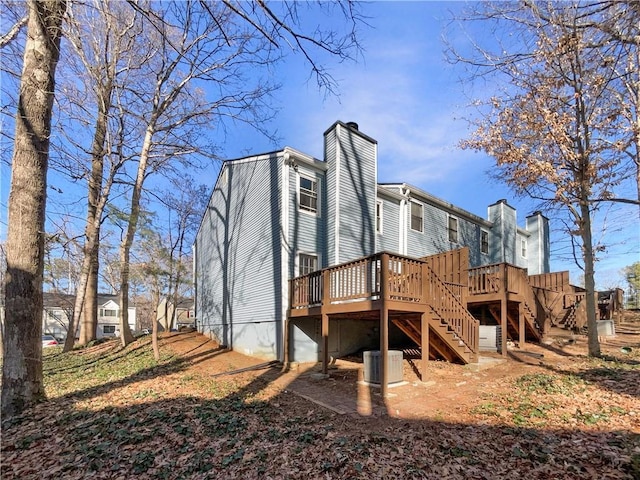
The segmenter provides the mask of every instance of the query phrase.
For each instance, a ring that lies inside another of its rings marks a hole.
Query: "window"
[[[103,333],[106,334],[115,334],[116,325],[103,325]]]
[[[481,253],[486,254],[490,253],[489,252],[489,234],[487,231],[481,230],[480,235],[480,247]]]
[[[303,254],[299,254],[299,276],[306,275],[315,271],[318,269],[318,257],[315,255]]]
[[[100,309],[100,316],[105,317],[117,317],[117,311],[112,309]]]
[[[376,231],[378,234],[382,234],[382,224],[383,206],[382,202],[377,202],[376,205]]]
[[[458,241],[458,219],[454,217],[449,216],[448,219],[448,238],[450,242],[454,242],[457,243]]]
[[[318,190],[318,181],[301,175],[299,178],[299,209],[317,214]]]
[[[524,258],[526,258],[527,254],[527,244],[526,239],[521,239],[521,256]]]
[[[423,205],[412,201],[411,204],[411,226],[410,224],[411,229],[419,232],[423,231]]]

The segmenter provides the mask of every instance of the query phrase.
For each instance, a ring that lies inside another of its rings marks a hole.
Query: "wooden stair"
[[[539,342],[542,338],[542,334],[535,315],[528,306],[528,305],[525,301],[523,311],[525,319],[525,337],[528,341],[532,339]],[[517,340],[519,337],[519,310],[507,308],[507,335],[513,340]],[[500,307],[496,305],[489,306],[489,311],[498,325],[501,323]]]
[[[474,353],[446,323],[438,318],[429,318],[429,356],[431,360],[443,359],[449,362],[461,363],[465,364],[477,362],[477,353]],[[392,318],[393,323],[414,342],[419,346],[421,345],[422,331],[421,320],[414,318]]]
[[[528,302],[524,301],[523,304],[523,310],[525,318],[526,337],[532,338],[539,343],[542,339],[542,328],[538,323],[535,311],[531,307]]]

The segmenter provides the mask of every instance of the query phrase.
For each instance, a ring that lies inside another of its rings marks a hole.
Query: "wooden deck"
[[[383,252],[374,255],[312,273],[290,281],[290,306],[287,320],[306,317],[321,317],[323,368],[326,373],[328,362],[329,316],[339,317],[359,315],[363,317],[377,316],[380,321],[380,338],[382,391],[386,393],[388,375],[386,364],[388,348],[389,322],[392,321],[422,348],[422,361],[427,363],[431,344],[440,352],[445,352],[445,358],[465,363],[476,361],[479,342],[479,323],[467,310],[462,300],[467,286],[442,282],[426,261]]]
[[[477,361],[479,349],[479,322],[470,312],[481,312],[485,322],[502,325],[501,352],[506,355],[508,337],[523,344],[528,340],[540,341],[549,324],[569,323],[575,317],[582,294],[569,285],[567,272],[527,276],[527,270],[505,263],[469,268],[468,249],[464,248],[419,259],[383,252],[322,270],[290,280],[289,305],[287,321],[286,353],[288,362],[289,321],[309,317],[321,319],[322,352],[323,372],[327,370],[328,358],[329,318],[380,319],[380,338],[382,390],[386,394],[387,376],[386,363],[390,321],[394,324],[421,348],[424,367],[429,359],[437,358],[464,363]]]

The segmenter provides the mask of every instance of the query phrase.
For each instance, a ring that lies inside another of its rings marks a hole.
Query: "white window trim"
[[[523,258],[527,258],[527,253],[528,255],[527,248],[528,246],[526,238],[520,238],[520,256]]]
[[[421,202],[415,201],[417,200],[410,199],[408,203],[409,203],[409,224],[410,230],[416,232],[420,233],[424,233],[424,204]],[[421,229],[419,230],[414,229],[412,225],[412,204],[415,204],[420,206],[421,208],[422,216]]]
[[[483,255],[488,255],[489,253],[489,240],[490,236],[489,231],[482,229],[480,231],[480,253]],[[482,234],[485,233],[487,237],[487,251],[485,252],[482,251]]]
[[[447,240],[451,243],[459,244],[460,242],[460,223],[459,218],[449,214],[447,216]],[[450,235],[450,220],[453,219],[456,221],[456,238],[455,240],[451,240]]]
[[[384,216],[383,209],[383,201],[381,200],[377,200],[376,203],[376,233],[380,235],[384,234],[383,233],[383,214]],[[378,216],[378,206],[379,208],[379,216],[380,220],[379,225],[379,229],[377,224]]]
[[[312,256],[316,257],[317,265],[317,269],[316,271],[321,269],[321,258],[319,254],[314,252],[304,251],[299,251],[295,257],[295,267],[296,277],[302,276],[301,269],[301,264],[300,259],[301,255]]]
[[[298,211],[307,215],[315,217],[321,217],[321,190],[322,186],[321,183],[321,179],[315,175],[311,172],[305,172],[298,172],[298,175],[296,177],[296,206]],[[305,178],[316,183],[316,196],[316,212],[314,212],[301,208],[300,197],[300,180],[301,176]]]

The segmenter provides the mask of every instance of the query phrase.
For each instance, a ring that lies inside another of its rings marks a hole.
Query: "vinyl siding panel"
[[[528,258],[530,254],[529,250],[528,237],[519,233],[516,233],[516,241],[515,245],[516,249],[515,254],[515,265],[522,268],[528,268]],[[524,241],[526,246],[525,256],[522,255],[522,249],[521,242]]]
[[[377,234],[377,251],[386,251],[394,253],[399,253],[400,249],[399,243],[400,201],[393,199],[389,199],[382,197],[378,197],[378,201],[382,202],[382,234]]]
[[[375,210],[377,194],[376,173],[376,145],[349,128],[344,126],[339,126],[340,159],[339,170],[340,185],[339,190],[339,263],[344,262],[375,253]]]
[[[307,167],[300,167],[297,172],[290,170],[289,192],[288,196],[290,217],[289,222],[288,242],[290,246],[289,271],[289,279],[298,276],[298,272],[295,267],[299,253],[316,254],[319,258],[319,268],[326,266],[327,254],[327,248],[325,224],[327,215],[326,201],[326,180],[323,172],[319,172]],[[300,209],[298,197],[299,193],[299,179],[300,175],[317,180],[319,212],[315,215]]]
[[[423,204],[423,233],[414,230],[410,228],[411,217],[410,207],[406,210],[407,219],[408,255],[415,257],[428,256],[463,247],[469,247],[469,262],[472,267],[487,263],[488,255],[480,255],[480,237],[481,225],[462,216],[450,213],[437,206],[427,203],[423,203],[418,198],[416,202]],[[448,224],[450,215],[458,221],[458,242],[450,242]]]
[[[324,260],[325,267],[335,263],[335,250],[336,204],[336,173],[337,137],[335,129],[325,133],[324,140],[325,160],[328,165],[325,182],[326,187],[323,194],[326,216],[325,215],[326,248],[327,256]]]
[[[229,347],[246,354],[271,359],[282,358],[282,298],[280,294],[282,285],[280,212],[281,196],[280,190],[282,159],[281,155],[273,154],[269,158],[252,161],[230,162],[226,164],[226,183],[222,174],[213,192],[196,239],[196,276],[198,329]]]
[[[549,258],[549,252],[550,248],[549,241],[549,233],[548,220],[540,214],[537,213],[526,218],[526,228],[530,235],[528,241],[528,253],[527,264],[529,274],[536,274],[547,273],[550,271]]]

